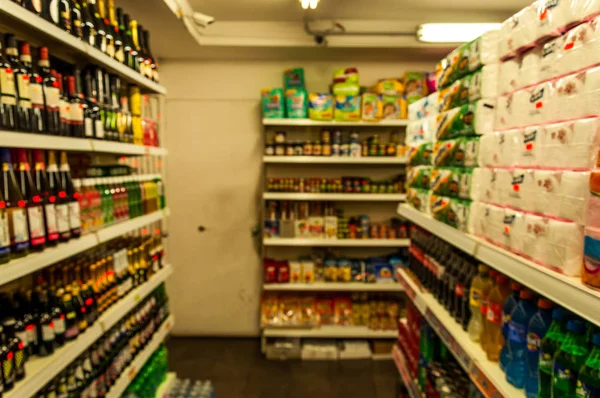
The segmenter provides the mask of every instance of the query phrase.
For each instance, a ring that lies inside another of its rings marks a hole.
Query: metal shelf
[[[263,329],[263,337],[275,337],[310,338],[334,338],[347,339],[351,338],[364,339],[368,338],[375,339],[393,339],[398,338],[398,330],[392,330],[385,331],[377,330],[372,330],[364,326],[322,326],[317,328],[282,328],[270,327]]]
[[[325,239],[315,239],[285,238],[264,238],[263,242],[265,246],[283,246],[287,247],[291,246],[308,247],[407,247],[410,243],[410,239]]]
[[[363,157],[335,156],[263,156],[263,163],[280,164],[330,164],[359,165],[405,165],[407,162],[406,158],[398,157],[379,157],[375,156]]]
[[[351,292],[401,292],[405,290],[400,284],[394,283],[358,283],[354,282],[348,283],[333,283],[322,282],[313,284],[301,283],[271,284],[263,284],[263,290],[268,291],[319,291],[330,292],[334,291]]]
[[[362,194],[358,193],[354,194],[336,193],[287,193],[267,192],[263,194],[263,199],[268,200],[285,200],[308,201],[353,201],[376,202],[386,201],[387,202],[402,202],[406,201],[406,194]]]
[[[51,54],[57,51],[73,55],[77,58],[93,63],[107,70],[111,73],[118,75],[127,82],[135,84],[145,92],[161,94],[165,95],[167,91],[164,87],[151,81],[139,73],[111,58],[97,49],[87,44],[55,25],[38,16],[12,1],[8,0],[0,0],[0,11],[3,17],[3,26],[15,31],[30,32],[43,43],[49,46]]]
[[[319,121],[308,119],[287,119],[289,118],[279,119],[275,118],[271,119],[263,118],[263,125],[266,126],[333,126],[360,127],[403,127],[408,125],[409,121],[400,119],[396,120],[382,120],[378,122],[367,122],[363,121],[353,122],[323,121]]]

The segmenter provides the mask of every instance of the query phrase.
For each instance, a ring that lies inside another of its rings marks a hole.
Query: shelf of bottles
[[[397,346],[395,346],[392,351],[392,357],[395,363],[398,370],[400,376],[409,394],[410,398],[421,398],[421,394],[415,380],[411,376],[406,363],[406,360],[403,354]]]
[[[54,51],[72,56],[78,60],[93,63],[126,81],[142,88],[145,92],[166,94],[166,89],[158,84],[159,78],[157,63],[150,50],[149,32],[120,8],[115,8],[113,0],[68,0],[52,1],[48,0],[22,1],[0,0],[0,15],[3,25],[16,32],[35,37],[37,41],[45,42]]]

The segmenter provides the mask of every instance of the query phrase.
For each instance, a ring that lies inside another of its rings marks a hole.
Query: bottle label
[[[57,215],[56,210],[56,205],[52,204],[45,205],[46,225],[47,230],[48,234],[47,238],[50,240],[54,240],[58,239]]]
[[[25,354],[23,349],[17,349],[17,350],[14,357],[15,367],[16,373],[19,374],[24,375]]]
[[[44,102],[42,85],[41,85],[37,83],[30,83],[30,90],[31,102],[33,107],[43,109],[44,107]]]
[[[12,105],[16,105],[16,95],[14,73],[11,68],[0,68],[0,88],[3,98],[2,99],[4,104]],[[8,96],[7,98],[3,97]]]
[[[29,236],[27,229],[27,218],[26,214],[25,209],[21,208],[8,208],[9,220],[9,228],[11,235],[11,245],[16,246],[18,250],[28,246]]]
[[[115,53],[115,59],[119,61],[120,63],[124,63],[125,59],[125,54],[122,46],[119,46]]]
[[[463,297],[464,295],[464,285],[457,283],[455,289],[455,295],[458,297]]]
[[[18,88],[19,98],[22,101],[29,102],[30,100],[30,80],[28,75],[19,73],[17,75],[17,84]]]
[[[481,314],[485,317],[487,313],[487,308],[488,303],[487,296],[483,296],[481,301],[481,305],[480,310]]]
[[[58,231],[60,233],[66,232],[70,231],[69,218],[69,208],[67,204],[61,204],[56,206],[56,215]]]
[[[61,23],[64,28],[70,32],[72,29],[70,8],[66,4],[65,8],[60,14]]]
[[[518,344],[525,344],[527,339],[526,338],[526,326],[512,321],[509,324],[509,333],[508,333],[510,341],[514,342]]]
[[[50,16],[52,20],[55,24],[58,24],[60,15],[59,14],[59,0],[50,0],[49,9]]]
[[[85,128],[85,134],[86,138],[94,138],[94,122],[90,117],[86,117],[84,122]]]
[[[112,58],[116,57],[115,56],[115,48],[114,43],[112,40],[108,40],[108,42],[106,48],[106,53]]]
[[[66,330],[65,321],[63,318],[59,317],[53,319],[54,328],[54,332],[57,336],[58,335],[64,334]]]
[[[42,325],[42,340],[46,342],[50,342],[55,340],[55,333],[54,329],[51,324],[49,325]]]
[[[70,121],[70,104],[66,101],[62,99],[60,99],[60,116],[61,120],[66,121]]]
[[[76,202],[70,202],[69,205],[69,222],[70,228],[71,230],[80,228],[81,227],[81,223],[80,210],[79,202],[75,201]]]
[[[9,225],[8,216],[6,211],[0,211],[0,255],[4,255],[10,251],[10,238]]]
[[[83,37],[82,21],[78,19],[75,19],[73,22],[73,31],[74,35],[80,38]]]
[[[60,101],[60,92],[58,88],[45,86],[44,88],[46,97],[46,106],[52,110],[57,110],[59,109],[61,104]]]
[[[490,322],[496,324],[501,324],[502,320],[502,305],[497,303],[489,303],[487,310],[486,319]]]
[[[540,339],[539,335],[533,332],[531,332],[527,334],[527,348],[529,352],[534,353],[538,352],[540,347]]]
[[[28,208],[27,211],[29,218],[29,226],[31,242],[33,245],[37,245],[45,243],[44,217],[43,212],[42,206],[34,206]]]
[[[26,331],[24,329],[23,331],[17,332],[15,334],[21,341],[23,343],[23,347],[26,348],[28,345],[28,336]]]
[[[70,119],[73,124],[79,125],[83,125],[84,119],[84,114],[83,105],[78,103],[71,103],[69,109],[70,107]]]
[[[469,299],[470,297],[470,306],[473,307],[481,307],[483,296],[481,289],[474,288],[472,287],[471,289]]]
[[[578,379],[576,390],[576,398],[593,398],[600,397],[600,388],[586,383]]]
[[[99,139],[104,139],[105,134],[104,133],[104,128],[103,124],[101,120],[96,120],[95,122],[95,126],[96,138]]]
[[[572,396],[575,392],[576,388],[576,384],[578,376],[578,371],[571,369],[567,368],[562,364],[555,361],[553,376],[553,391],[556,397],[563,396]]]
[[[540,351],[539,358],[539,368],[540,370],[549,374],[552,372],[553,364],[553,357],[552,353],[544,352],[542,347]]]
[[[26,329],[27,334],[28,344],[35,346],[38,344],[38,336],[36,328],[34,325],[29,325]]]

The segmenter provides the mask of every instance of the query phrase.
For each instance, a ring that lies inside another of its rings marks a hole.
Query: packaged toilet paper
[[[587,60],[588,56],[586,49],[587,45],[592,38],[594,32],[590,23],[585,23],[575,27],[566,33],[563,40],[563,47],[558,58],[559,65],[558,67],[561,72],[566,73],[570,73],[591,65]]]
[[[500,202],[498,196],[498,171],[502,172],[502,169],[488,168],[479,168],[475,170],[480,176],[480,192],[479,194],[480,200],[489,203],[496,203]]]
[[[547,226],[547,251],[545,259],[545,264],[569,276],[579,276],[581,271],[581,266],[583,262],[584,242],[584,227],[571,222],[549,219]]]
[[[458,197],[460,182],[460,170],[456,168],[434,168],[431,173],[430,187],[433,194],[441,196]]]
[[[503,245],[504,238],[503,237],[505,208],[491,204],[487,204],[483,209],[482,220],[482,236],[497,245]]]
[[[521,142],[523,141],[524,129],[511,129],[503,132],[500,136],[500,144],[498,150],[500,151],[501,155],[499,166],[506,167],[512,167],[517,165],[521,147],[522,147]]]
[[[470,103],[461,107],[439,114],[437,118],[437,126],[436,139],[441,140],[453,138],[460,136],[479,135],[494,131],[495,115],[495,100],[480,100],[474,103]]]
[[[416,166],[423,165],[428,166],[432,165],[432,160],[433,146],[431,142],[427,142],[420,145],[410,147],[409,151],[409,155],[408,164],[411,166]]]
[[[429,166],[417,166],[413,167],[409,167],[407,171],[406,184],[410,187],[415,188],[426,189],[430,189],[432,173],[433,173],[433,168]]]
[[[521,63],[519,58],[513,58],[503,62],[499,65],[499,69],[498,88],[499,94],[504,94],[509,93],[517,89],[526,86],[521,83]]]
[[[481,99],[492,99],[498,96],[498,92],[499,64],[489,64],[483,66],[480,70],[471,75],[471,77],[467,79],[468,95],[468,102],[475,102]],[[464,103],[460,103],[462,106]]]
[[[599,121],[596,117],[577,120],[547,125],[543,142],[544,147],[540,163],[540,167],[551,168],[576,169],[588,169],[593,168],[600,140],[599,130],[600,126]]]
[[[279,88],[266,88],[261,90],[261,101],[263,113],[263,118],[285,118],[285,114],[284,97],[283,89]]]
[[[499,44],[499,54],[501,58],[515,56],[516,52],[525,48],[534,46],[537,35],[536,9],[534,4],[526,7],[502,23]]]
[[[585,225],[594,226],[587,218],[587,214],[586,209],[589,209],[588,204],[590,200],[590,187],[591,175],[589,171],[582,172],[572,171],[562,171],[561,180],[558,190],[560,205],[558,209],[558,217],[574,222],[579,225]]]
[[[517,126],[527,126],[537,124],[541,124],[548,121],[553,120],[552,110],[554,110],[552,101],[553,97],[553,85],[549,82],[545,82],[525,89],[514,92],[514,106],[517,111],[516,120]]]
[[[500,199],[506,198],[505,204],[513,208],[525,211],[534,211],[534,205],[536,186],[534,171],[529,169],[522,169],[516,168],[509,172],[510,179],[508,184],[500,185],[499,195]]]
[[[553,115],[545,119],[554,121],[576,119],[588,116],[588,105],[585,100],[589,98],[585,93],[586,85],[589,86],[586,72],[580,72],[562,77],[556,81],[554,90],[552,92],[552,97],[551,101],[553,109],[549,114]]]
[[[593,67],[585,70],[585,87],[584,85],[585,95],[578,99],[578,104],[585,108],[585,116],[596,116],[600,115],[599,107],[600,105],[600,67]]]
[[[541,81],[551,79],[563,74],[567,72],[562,72],[561,66],[558,60],[561,56],[563,49],[564,37],[558,37],[549,41],[543,45],[541,54],[539,76]]]
[[[409,105],[408,106],[409,120],[417,120],[422,119],[429,116],[436,116],[439,112],[438,93],[436,92]]]
[[[548,228],[549,219],[545,217],[529,213],[524,214],[524,223],[525,225],[523,237],[523,248],[522,255],[532,260],[541,264],[545,264],[548,244]]]
[[[517,141],[514,164],[515,166],[524,167],[538,167],[540,164],[543,157],[545,130],[544,126],[540,125],[536,125],[522,129],[517,137]],[[507,166],[511,166],[509,163]]]
[[[382,116],[382,109],[383,105],[382,101],[381,96],[371,93],[366,93],[362,95],[362,120],[367,121],[379,121]]]
[[[515,99],[515,93],[522,93],[516,95],[523,95],[524,90],[521,90],[514,93],[503,95],[497,98],[496,114],[495,119],[495,130],[501,131],[513,128],[522,125],[518,119],[520,113],[513,104]]]
[[[331,94],[323,93],[310,93],[308,96],[309,107],[308,112],[310,120],[332,120],[333,116],[333,98]]]
[[[408,188],[407,191],[407,203],[417,210],[426,213],[430,213],[429,203],[430,201],[430,192],[429,190],[414,188]]]
[[[480,165],[488,167],[496,167],[502,165],[502,153],[500,145],[501,137],[501,133],[493,132],[494,133],[485,134],[480,137],[479,150],[479,154],[478,156]]]
[[[547,170],[535,170],[534,172],[535,184],[533,188],[533,207],[531,211],[549,216],[558,217],[561,200],[560,191],[562,173],[560,172]]]
[[[308,118],[308,96],[305,90],[301,89],[286,89],[285,94],[286,108],[287,118]]]
[[[513,209],[505,208],[504,211],[504,216],[502,232],[502,238],[501,245],[505,248],[515,253],[523,253],[523,245],[525,230],[525,217],[524,213]]]
[[[571,1],[567,0],[541,0],[536,2],[537,8],[537,31],[536,38],[538,40],[553,36],[557,36],[566,30],[567,26],[573,22],[574,20],[571,7]]]
[[[523,54],[521,58],[519,78],[517,80],[518,88],[526,87],[527,86],[538,83],[542,80],[540,76],[542,53],[542,49],[539,47],[535,47]]]
[[[574,21],[588,20],[593,18],[600,13],[600,2],[596,0],[571,0],[572,15]]]
[[[431,142],[434,140],[437,120],[436,116],[432,116],[417,121],[408,123],[406,134],[406,140],[405,138],[406,145],[413,146],[417,146],[425,142]]]
[[[334,116],[336,121],[359,121],[361,117],[361,96],[352,96],[336,95],[335,98],[335,109]]]
[[[464,232],[470,232],[469,221],[471,202],[458,199],[439,196],[432,194],[430,198],[430,207],[433,218],[457,229]]]
[[[475,72],[480,68],[485,65],[497,63],[500,57],[498,52],[500,36],[500,30],[491,30],[486,32],[478,38],[467,44],[467,50],[469,62],[469,73]]]
[[[479,195],[481,188],[480,183],[481,175],[477,168],[466,168],[464,169],[460,169],[459,182],[459,191],[458,195],[460,199],[471,200],[479,200]]]

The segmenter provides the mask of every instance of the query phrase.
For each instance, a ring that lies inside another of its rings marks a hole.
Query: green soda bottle
[[[600,334],[594,334],[592,339],[593,345],[593,349],[590,355],[587,359],[584,366],[581,368],[577,382],[576,395],[577,398],[591,398],[600,396]]]
[[[566,339],[555,356],[552,381],[552,398],[575,398],[578,375],[579,371],[583,366],[589,353],[585,331],[585,327],[584,323],[578,320],[570,320],[567,325],[568,334]]]
[[[553,364],[554,356],[566,338],[567,334],[567,330],[566,311],[561,308],[555,308],[552,314],[553,320],[544,338],[540,341],[539,358],[538,378],[539,388],[536,398],[552,398],[552,388],[551,390]]]

